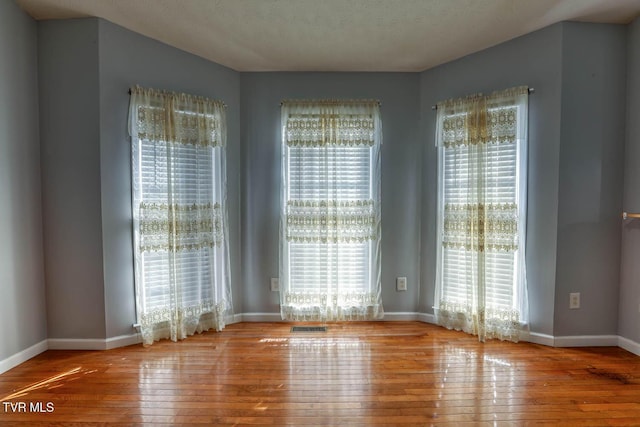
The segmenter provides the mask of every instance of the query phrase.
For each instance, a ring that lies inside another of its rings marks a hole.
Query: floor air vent
[[[327,332],[327,327],[325,326],[292,326],[291,328],[291,332]]]

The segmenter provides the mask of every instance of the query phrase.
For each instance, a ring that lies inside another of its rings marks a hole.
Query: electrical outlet
[[[396,290],[399,291],[406,291],[407,289],[407,278],[405,277],[397,277],[396,282]]]
[[[580,307],[580,293],[570,293],[569,298],[570,299],[569,304],[569,308],[572,309],[579,309]]]
[[[279,278],[271,278],[270,285],[271,291],[274,292],[278,292],[279,290]]]

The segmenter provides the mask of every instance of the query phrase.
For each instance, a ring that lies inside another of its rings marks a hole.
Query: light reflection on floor
[[[95,370],[82,369],[82,367],[77,367],[61,373],[31,384],[24,387],[4,397],[0,398],[0,402],[9,401],[15,399],[26,397],[29,393],[44,389],[45,390],[51,390],[62,386],[71,381],[78,379],[80,375],[86,375],[95,372]]]
[[[456,389],[462,384],[475,384],[474,400],[477,404],[478,411],[490,402],[494,405],[511,405],[511,394],[507,392],[516,386],[516,372],[511,361],[493,354],[485,354],[484,348],[470,350],[466,348],[446,344],[439,356],[440,367],[443,373],[440,386],[439,400],[444,401],[450,396],[456,393]]]
[[[345,410],[354,409],[360,409],[360,404],[353,398],[357,396],[369,396],[373,395],[371,380],[371,344],[358,338],[350,337],[293,337],[289,339],[287,356],[289,378],[299,378],[285,386],[288,390],[287,399],[305,404],[322,412],[324,420],[331,420]]]

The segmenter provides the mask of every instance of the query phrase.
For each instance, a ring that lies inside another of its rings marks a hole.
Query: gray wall
[[[98,22],[93,18],[65,21],[46,21],[38,23],[38,67],[40,95],[40,123],[42,162],[44,241],[48,331],[49,338],[104,338],[105,334],[100,187],[98,39]]]
[[[382,102],[383,142],[381,154],[382,198],[382,262],[381,271],[383,305],[386,312],[415,311],[419,292],[420,264],[420,159],[416,155],[421,144],[418,138],[419,108],[418,73],[241,73],[242,135],[243,205],[242,230],[243,288],[241,292],[244,302],[243,311],[249,313],[279,313],[278,294],[269,291],[269,277],[278,277],[278,245],[281,137],[280,124],[280,101],[290,98],[360,98],[377,99]],[[409,289],[405,292],[395,292],[395,280],[396,276],[407,276]]]
[[[130,142],[127,134],[128,88],[135,84],[162,89],[192,93],[221,100],[228,104],[228,200],[229,204],[232,280],[237,286],[240,268],[239,193],[240,178],[239,73],[132,32],[105,21],[93,19],[39,22],[40,97],[42,133],[47,301],[50,338],[109,338],[133,333],[135,318],[131,221],[131,195]]]
[[[43,263],[39,134],[38,127],[37,58],[37,30],[35,22],[10,1],[0,1],[0,329],[0,361],[47,339]]]
[[[640,212],[640,65],[640,17],[628,26],[627,63],[627,109],[624,189],[623,206],[624,210],[636,213]],[[640,256],[640,219],[623,221],[622,232],[622,244],[618,334],[636,342],[640,342],[640,264],[638,260]]]
[[[536,89],[529,99],[529,152],[527,258],[527,272],[529,292],[531,330],[540,333],[553,334],[553,325],[556,258],[561,101],[562,24],[558,24],[421,73],[420,85],[423,153],[422,199],[423,207],[422,258],[422,288],[420,306],[421,311],[432,313],[435,277],[436,257],[437,154],[434,141],[436,113],[430,107],[442,100],[479,92],[485,93],[514,86],[525,85]]]
[[[626,27],[621,25],[601,25],[569,22],[563,24],[562,55],[562,97],[557,259],[555,301],[554,336],[617,334],[618,287],[620,268],[620,230],[622,202],[625,126]],[[569,309],[569,292],[579,292],[581,296],[581,309]]]

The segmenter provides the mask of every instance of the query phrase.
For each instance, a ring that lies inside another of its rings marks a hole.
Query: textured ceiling
[[[240,71],[421,71],[544,27],[563,20],[616,23],[628,23],[640,13],[640,0],[15,0],[23,9],[36,19],[56,19],[91,16],[100,17],[136,32]]]

